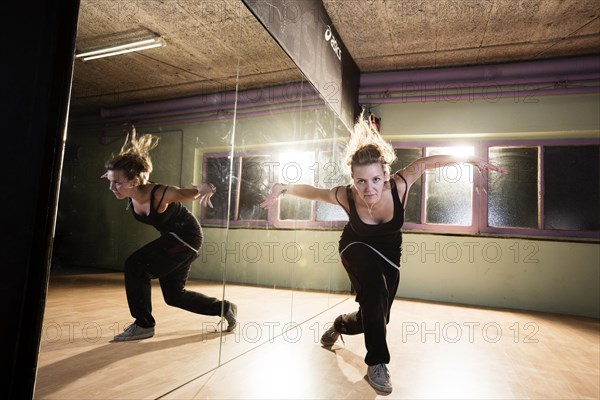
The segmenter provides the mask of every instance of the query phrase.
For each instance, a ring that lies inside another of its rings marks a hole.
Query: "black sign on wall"
[[[289,56],[315,88],[328,105],[335,111],[346,126],[351,129],[354,124],[354,120],[360,111],[358,103],[358,91],[360,80],[359,70],[334,28],[321,0],[242,0],[245,4]]]

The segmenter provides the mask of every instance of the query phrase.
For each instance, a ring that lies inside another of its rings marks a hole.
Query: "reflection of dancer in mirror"
[[[386,365],[391,361],[386,339],[386,326],[389,321],[391,306],[398,288],[402,235],[401,230],[404,220],[404,213],[407,195],[412,184],[427,170],[457,163],[469,163],[481,170],[504,171],[476,157],[460,158],[444,155],[424,157],[399,170],[390,178],[390,166],[396,157],[392,146],[381,137],[375,125],[360,116],[346,149],[346,162],[351,171],[352,184],[323,190],[310,185],[276,183],[260,206],[268,208],[283,194],[340,205],[349,216],[349,221],[343,230],[339,244],[340,256],[355,291],[359,309],[355,312],[338,316],[332,327],[322,335],[321,344],[325,347],[331,347],[342,334],[353,335],[363,333],[367,351],[365,359],[369,383],[376,389],[385,392],[392,392],[390,375]]]
[[[113,338],[116,342],[149,338],[154,335],[155,320],[152,315],[151,292],[151,279],[158,278],[165,302],[169,305],[199,314],[219,316],[223,312],[228,325],[226,331],[232,331],[236,326],[237,308],[235,304],[185,289],[192,262],[197,258],[202,242],[202,230],[198,221],[181,202],[198,200],[202,206],[213,207],[210,199],[216,190],[212,184],[203,183],[193,188],[180,188],[152,183],[148,180],[152,167],[149,152],[158,144],[158,137],[148,134],[137,137],[134,129],[130,140],[126,139],[121,151],[105,163],[106,173],[101,177],[110,180],[109,188],[117,199],[127,199],[127,209],[131,208],[131,212],[137,221],[153,226],[160,232],[160,237],[140,248],[130,255],[125,262],[125,284],[127,300],[131,314],[136,320]]]

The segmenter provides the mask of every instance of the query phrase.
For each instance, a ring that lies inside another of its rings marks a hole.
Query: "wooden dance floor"
[[[357,304],[347,295],[284,290],[227,284],[224,296],[238,304],[239,326],[235,333],[221,334],[218,329],[219,317],[197,315],[165,305],[158,285],[153,286],[153,306],[157,324],[155,337],[146,340],[123,343],[110,342],[131,321],[125,297],[122,273],[95,273],[75,275],[59,274],[51,277],[44,321],[35,393],[35,399],[373,399],[600,399],[600,321],[596,319],[509,310],[489,309],[398,299],[394,305],[388,329],[388,342],[392,356],[389,367],[393,383],[393,393],[386,395],[371,388],[365,378],[363,335],[346,336],[329,350],[322,348],[317,341],[338,314],[355,311]],[[190,280],[188,289],[221,298],[224,290],[220,284]]]

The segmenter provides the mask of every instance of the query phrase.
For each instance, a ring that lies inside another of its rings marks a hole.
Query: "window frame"
[[[426,194],[427,186],[425,181],[427,172],[422,175],[421,196],[421,223],[405,222],[403,226],[403,231],[449,234],[474,234],[478,233],[478,216],[476,204],[477,198],[477,188],[481,187],[480,180],[480,174],[474,172],[472,176],[473,182],[473,189],[471,193],[471,225],[456,225],[430,224],[426,223]],[[408,142],[392,141],[391,143],[394,149],[420,149],[423,157],[426,153],[426,148],[431,147],[473,147],[473,156],[481,158],[480,153],[480,147],[478,143],[473,141],[412,141]],[[389,171],[392,175],[397,171]]]
[[[578,230],[570,230],[546,229],[544,222],[544,148],[556,146],[600,146],[600,139],[593,138],[583,139],[554,139],[532,140],[487,140],[481,142],[482,148],[485,152],[485,159],[488,161],[489,147],[538,147],[538,229],[513,227],[492,227],[488,226],[488,180],[484,179],[481,203],[481,208],[482,220],[486,222],[481,227],[481,233],[490,234],[497,236],[503,235],[533,237],[600,239],[600,231]]]
[[[266,227],[270,225],[270,209],[265,220],[260,219],[252,220],[245,219],[240,221],[239,216],[241,180],[240,178],[235,192],[236,196],[235,200],[230,198],[231,206],[234,210],[235,219],[225,219],[207,218],[205,208],[201,208],[200,215],[200,220],[203,226],[219,228],[234,227],[254,228],[261,227]],[[230,152],[221,151],[223,152],[206,152],[202,154],[202,181],[207,183],[208,177],[208,159],[215,158],[229,158],[232,156]],[[270,156],[266,150],[253,150],[245,151],[235,154],[233,157],[240,160],[245,157],[266,156]],[[238,162],[238,167],[237,174],[241,179],[241,171],[243,167],[243,162]]]
[[[519,237],[530,238],[566,238],[600,240],[600,231],[545,229],[544,221],[544,148],[555,146],[600,146],[600,138],[591,138],[561,139],[500,139],[460,141],[454,140],[419,141],[390,141],[394,149],[421,149],[421,154],[426,154],[427,147],[473,146],[473,156],[489,161],[489,149],[493,147],[535,147],[538,152],[538,229],[513,227],[493,227],[488,225],[489,207],[488,179],[486,175],[494,172],[479,173],[473,168],[471,198],[472,210],[470,226],[434,224],[426,223],[426,186],[427,173],[423,174],[421,189],[421,223],[405,222],[403,231],[409,233],[451,234]],[[280,202],[276,202],[268,211],[266,220],[239,220],[239,186],[236,199],[232,199],[232,205],[236,210],[236,220],[205,219],[205,210],[201,210],[200,217],[203,225],[215,227],[230,227],[292,229],[325,230],[340,230],[347,224],[347,220],[329,221],[317,221],[317,201],[311,201],[311,220],[279,220]],[[240,158],[258,156],[270,156],[273,150],[266,147],[239,152],[232,157]],[[231,157],[230,153],[215,151],[202,154],[202,175],[205,181],[208,174],[207,167],[207,158]],[[315,152],[315,160],[319,160],[319,152],[332,152],[331,146],[321,145],[307,149]],[[274,173],[274,182],[279,181],[281,172],[278,168]],[[243,161],[239,166],[238,175],[243,167]],[[346,186],[341,181],[338,185]]]
[[[343,228],[346,224],[348,220],[328,221],[316,221],[317,213],[318,201],[311,201],[311,220],[279,220],[280,202],[278,201],[267,210],[267,220],[240,220],[239,216],[241,179],[240,178],[236,191],[237,195],[235,199],[231,199],[231,206],[235,209],[234,213],[235,219],[227,221],[223,219],[207,218],[205,209],[201,209],[200,214],[200,220],[203,226],[210,227],[252,228],[265,227],[281,229],[304,229],[327,230],[338,230]],[[202,154],[202,174],[203,182],[207,182],[208,170],[208,158],[227,158],[231,157],[231,153],[221,152],[206,152]],[[271,156],[266,148],[260,149],[246,150],[236,153],[233,157],[239,159],[246,157],[267,156]],[[332,152],[331,147],[318,146],[306,150],[307,152],[311,150],[315,152],[315,160],[318,160],[318,156],[319,152]],[[281,171],[278,167],[274,172],[274,181],[271,183],[279,182],[281,177],[280,175]],[[241,171],[243,167],[243,162],[239,162],[237,174],[241,177]]]
[[[341,229],[346,225],[348,220],[322,221],[317,221],[318,211],[318,201],[311,200],[311,220],[295,220],[289,219],[283,220],[279,219],[280,212],[280,201],[277,201],[269,210],[269,220],[271,221],[274,228],[283,229],[302,229],[325,230],[337,230]],[[319,145],[311,149],[315,152],[315,162],[318,166],[319,153],[323,152],[327,153],[332,152],[331,146]],[[277,172],[275,182],[281,182],[279,174]],[[340,186],[344,187],[347,185],[340,184],[333,187]],[[339,171],[341,174],[341,165]],[[312,184],[315,184],[314,179]]]

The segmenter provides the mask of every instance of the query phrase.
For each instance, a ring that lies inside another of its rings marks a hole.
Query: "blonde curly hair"
[[[348,143],[346,147],[344,160],[351,174],[354,167],[368,165],[379,162],[386,173],[390,173],[391,164],[397,159],[392,145],[383,139],[376,126],[370,119],[365,119],[363,111],[355,124]]]
[[[144,134],[138,137],[133,127],[131,135],[128,134],[122,147],[117,155],[112,155],[110,159],[105,163],[106,170],[122,170],[126,175],[127,179],[132,180],[139,177],[140,184],[145,184],[149,181],[149,176],[153,168],[149,153],[153,149],[158,145],[159,137],[149,134]]]

